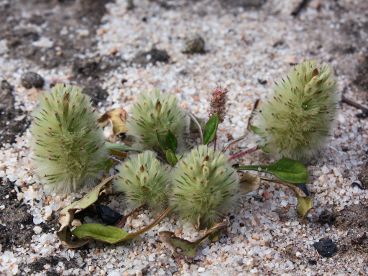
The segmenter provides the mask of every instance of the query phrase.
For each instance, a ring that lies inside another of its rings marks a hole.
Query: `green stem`
[[[105,144],[106,148],[110,151],[114,151],[131,152],[142,152],[142,150],[134,148],[132,148],[128,146],[121,144],[106,142]]]

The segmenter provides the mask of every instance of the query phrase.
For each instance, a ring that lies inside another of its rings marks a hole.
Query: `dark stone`
[[[203,38],[198,34],[193,35],[193,36],[186,38],[184,47],[182,52],[188,54],[194,54],[198,53],[201,54],[205,53],[205,42]]]
[[[313,244],[314,247],[317,251],[322,257],[330,257],[334,256],[337,252],[337,246],[334,241],[333,241],[329,238],[324,238]]]
[[[25,72],[21,77],[21,83],[25,88],[29,89],[33,87],[38,88],[42,88],[44,85],[44,79],[38,74],[34,72]]]
[[[318,218],[318,222],[322,224],[334,225],[333,224],[335,223],[336,219],[336,218],[335,214],[331,211],[327,210],[323,210],[319,216]]]
[[[141,65],[142,66],[146,66],[149,64],[153,64],[154,66],[157,62],[168,63],[170,59],[170,57],[166,50],[162,50],[154,48],[150,50],[145,52],[142,51],[137,53],[135,57],[133,58],[132,63]]]
[[[96,211],[98,216],[104,223],[109,225],[113,225],[120,220],[123,216],[119,213],[113,210],[109,207],[105,205],[99,205],[96,205]]]

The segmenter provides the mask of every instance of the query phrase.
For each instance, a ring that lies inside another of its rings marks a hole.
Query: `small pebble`
[[[33,229],[33,230],[35,233],[36,234],[40,234],[42,232],[42,228],[39,226],[35,226]]]
[[[185,39],[184,47],[182,52],[187,54],[204,53],[205,51],[205,42],[203,38],[198,34],[196,34],[194,35],[189,37]]]
[[[329,238],[324,238],[313,244],[314,247],[317,251],[322,257],[330,257],[334,256],[337,252],[337,246],[334,241],[333,241]]]
[[[44,85],[44,79],[38,74],[34,72],[25,72],[21,77],[21,85],[27,89],[33,88],[42,88]]]

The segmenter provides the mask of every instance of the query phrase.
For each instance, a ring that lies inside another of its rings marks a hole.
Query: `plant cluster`
[[[179,106],[175,96],[156,91],[141,93],[128,114],[127,133],[135,138],[135,146],[105,143],[88,97],[82,94],[78,88],[58,84],[49,95],[44,95],[34,117],[32,131],[34,139],[33,148],[37,170],[45,182],[60,192],[74,191],[107,170],[115,167],[119,173],[103,182],[76,204],[82,209],[94,204],[111,180],[114,192],[122,192],[131,207],[139,209],[145,206],[161,213],[150,225],[134,233],[128,233],[116,226],[124,226],[125,218],[113,227],[99,224],[82,224],[71,231],[69,222],[63,225],[57,235],[71,247],[79,247],[67,237],[73,236],[82,241],[93,239],[113,243],[121,242],[136,236],[151,228],[170,213],[174,213],[180,218],[189,221],[199,228],[207,228],[204,238],[225,227],[221,222],[236,204],[243,191],[250,192],[258,187],[261,180],[275,183],[293,189],[298,199],[297,212],[304,217],[312,206],[312,202],[302,185],[306,184],[308,177],[307,168],[299,161],[309,159],[321,149],[329,134],[336,112],[337,95],[331,69],[325,65],[320,66],[315,62],[307,61],[293,68],[289,74],[277,84],[273,93],[255,109],[248,123],[249,127],[247,131],[258,137],[258,146],[230,154],[229,149],[246,135],[220,148],[217,142],[217,126],[225,120],[226,112],[227,90],[219,87],[212,93],[208,120],[204,125],[192,114],[184,112]],[[260,149],[282,159],[268,165],[233,164],[233,160]],[[199,239],[197,243],[179,240],[170,231],[161,235],[169,243],[186,245],[185,252],[196,252],[192,246],[199,244],[204,239]],[[189,145],[184,138],[186,131],[191,130],[190,122],[199,130],[198,145]],[[257,171],[262,176],[252,175],[244,171]],[[61,212],[67,214],[76,209],[71,207]],[[120,127],[126,122],[119,121]]]

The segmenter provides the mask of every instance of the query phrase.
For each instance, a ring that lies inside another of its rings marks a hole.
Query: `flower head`
[[[70,192],[75,191],[88,182],[93,182],[98,176],[103,168],[108,155],[104,145],[104,139],[102,131],[97,124],[97,117],[91,105],[90,98],[82,93],[80,88],[72,86],[66,86],[62,84],[58,84],[52,88],[52,93],[43,95],[38,108],[33,115],[33,122],[31,128],[33,139],[32,143],[33,159],[35,166],[37,172],[44,182],[53,190],[57,192]]]
[[[124,192],[129,205],[134,208],[144,204],[146,204],[154,210],[159,210],[167,205],[167,192],[169,180],[166,168],[156,159],[155,154],[151,151],[147,151],[129,158],[128,160],[123,163],[118,167],[119,173],[117,178],[114,183],[114,189],[117,191]]]
[[[236,203],[239,187],[239,181],[236,171],[232,168],[224,154],[206,146],[202,145],[194,149],[178,162],[177,166],[173,174],[173,185],[170,203],[179,216],[201,227],[206,226],[210,226],[214,223],[232,207]]]
[[[226,108],[227,96],[228,90],[220,87],[216,87],[214,91],[212,93],[210,101],[210,113],[209,111],[210,118],[213,114],[217,114],[219,117],[219,121],[222,122],[224,121],[224,118],[226,114]]]
[[[330,132],[331,127],[335,117],[338,99],[335,81],[332,76],[332,72],[329,66],[325,65],[320,66],[313,61],[306,61],[292,69],[289,73],[286,78],[276,85],[274,92],[265,102],[261,103],[260,108],[255,117],[252,128],[261,138],[260,142],[264,149],[272,154],[302,160],[307,159],[313,156],[324,144]]]
[[[169,131],[174,134],[178,141],[182,141],[182,139],[186,122],[185,114],[177,104],[177,100],[175,96],[163,93],[157,90],[156,91],[141,93],[138,97],[137,102],[133,105],[128,118],[128,132],[136,137],[141,146],[146,149],[152,149],[157,150],[160,146],[158,139],[166,136]]]

